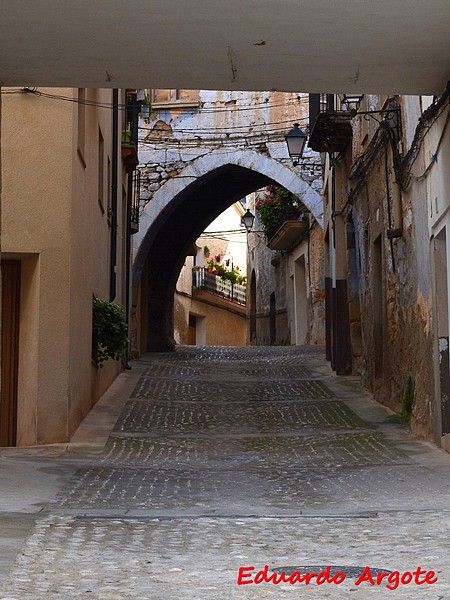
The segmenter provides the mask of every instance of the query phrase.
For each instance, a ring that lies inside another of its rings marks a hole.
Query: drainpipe
[[[402,199],[402,193],[401,188],[399,183],[395,181],[392,186],[393,211],[394,223],[394,229],[402,233],[403,227],[403,222]]]
[[[112,302],[116,296],[116,280],[117,248],[117,209],[118,187],[118,143],[119,125],[118,121],[119,113],[119,100],[118,89],[113,89],[112,134],[112,163],[111,208],[111,229],[110,252],[110,290],[109,301]]]
[[[128,339],[131,340],[130,324],[131,320],[130,317],[130,287],[131,265],[131,204],[133,197],[133,173],[128,173],[127,190],[126,217],[126,257],[125,280],[125,305]],[[126,351],[126,361],[125,366],[127,369],[131,369],[129,362],[129,344]]]

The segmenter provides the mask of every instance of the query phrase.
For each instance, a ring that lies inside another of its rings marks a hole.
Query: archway
[[[223,153],[211,154],[195,161],[182,172],[182,176],[167,183],[147,206],[142,219],[143,229],[136,240],[139,244],[134,263],[133,274],[134,291],[136,295],[141,280],[140,293],[141,319],[141,351],[169,351],[174,349],[173,328],[173,296],[178,276],[188,250],[207,225],[230,205],[250,193],[271,183],[281,185],[297,194],[306,207],[321,221],[321,197],[294,172],[278,162],[255,152],[239,152],[225,164]]]

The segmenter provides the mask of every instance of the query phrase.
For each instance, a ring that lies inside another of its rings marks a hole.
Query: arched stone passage
[[[302,179],[300,172],[271,157],[251,150],[227,152],[218,150],[208,153],[187,164],[177,177],[168,180],[154,195],[151,201],[146,206],[140,218],[140,230],[134,237],[134,259],[133,274],[134,280],[140,276],[149,245],[148,235],[150,230],[154,230],[156,222],[165,209],[181,194],[185,193],[192,185],[199,184],[200,179],[205,180],[224,167],[237,166],[262,175],[294,193],[314,216],[319,224],[323,225],[323,204],[321,195]]]
[[[246,195],[270,183],[282,185],[297,194],[308,209],[321,221],[321,197],[292,171],[276,161],[253,152],[239,152],[224,165],[224,153],[212,153],[195,161],[182,171],[183,176],[170,181],[158,192],[147,206],[141,221],[141,230],[136,239],[138,246],[133,268],[133,280],[135,292],[142,277],[141,294],[142,320],[144,331],[142,349],[146,351],[169,351],[174,349],[173,330],[173,300],[177,279],[187,253],[194,240],[203,232],[207,225],[229,206]],[[252,166],[242,166],[242,162]]]

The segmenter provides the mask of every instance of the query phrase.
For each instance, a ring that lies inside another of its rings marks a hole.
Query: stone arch
[[[242,150],[226,153],[222,150],[215,150],[191,162],[175,177],[168,180],[154,195],[152,199],[146,206],[140,218],[140,230],[134,237],[134,272],[139,275],[142,264],[141,250],[142,244],[150,228],[154,226],[157,219],[175,198],[198,180],[228,165],[236,165],[257,173],[264,175],[274,183],[282,186],[296,194],[314,216],[321,227],[323,226],[323,203],[321,195],[302,179],[298,172],[275,159],[251,150],[244,151]]]
[[[227,154],[222,151],[215,151],[195,160],[158,190],[146,207],[140,219],[140,231],[134,236],[135,250],[133,269],[134,292],[142,277],[145,295],[140,304],[148,312],[142,320],[145,324],[144,342],[140,347],[147,351],[165,351],[174,349],[173,332],[173,296],[178,276],[189,248],[210,222],[231,204],[255,190],[270,184],[282,185],[297,195],[322,225],[322,201],[320,195],[305,182],[292,170],[276,160],[253,151],[239,151]]]

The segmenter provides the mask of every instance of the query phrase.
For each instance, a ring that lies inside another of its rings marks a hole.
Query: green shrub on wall
[[[110,358],[114,360],[125,360],[128,341],[127,330],[127,325],[123,308],[119,305],[101,300],[99,297],[93,296],[93,310],[92,315],[93,319],[92,334],[92,359],[99,367],[104,366],[101,364]]]
[[[404,390],[402,409],[401,416],[408,425],[410,425],[412,416],[414,402],[415,396],[415,383],[409,375],[406,385],[405,392]]]

